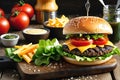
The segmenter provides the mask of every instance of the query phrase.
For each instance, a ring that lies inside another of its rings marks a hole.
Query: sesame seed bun
[[[113,33],[112,29],[110,25],[107,21],[102,18],[93,16],[83,16],[81,17],[77,17],[72,19],[65,25],[63,29],[63,33],[64,35],[67,34],[81,34],[79,33],[84,34],[92,34],[97,33],[108,34],[112,34]]]

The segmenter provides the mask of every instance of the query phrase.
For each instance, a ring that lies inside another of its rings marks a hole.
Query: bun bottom
[[[90,65],[97,65],[102,64],[110,60],[113,56],[111,55],[112,56],[105,58],[107,59],[101,60],[89,61],[78,61],[76,60],[65,56],[64,58],[66,62],[73,64],[80,65],[84,65],[82,66],[87,65],[85,66]]]

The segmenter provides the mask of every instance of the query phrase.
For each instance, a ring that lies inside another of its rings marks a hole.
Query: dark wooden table
[[[91,75],[84,76],[72,77],[72,76],[68,78],[62,79],[60,80],[120,80],[119,73],[120,75],[120,56],[115,55],[114,57],[117,59],[118,63],[116,68],[111,72],[101,74]],[[18,69],[12,68],[13,69],[6,68],[8,69],[3,69],[1,70],[0,68],[0,80],[21,80],[21,78],[17,70]],[[18,44],[24,44],[25,42],[25,40],[23,36],[21,31],[12,31],[12,33],[15,33],[20,35],[20,39]],[[4,48],[5,48],[1,43],[0,41],[0,56],[5,56],[5,53]],[[28,27],[44,27],[42,25],[36,24],[32,24]],[[120,49],[120,42],[114,45],[118,46]]]

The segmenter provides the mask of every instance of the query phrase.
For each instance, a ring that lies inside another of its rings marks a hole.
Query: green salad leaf
[[[101,38],[105,36],[102,34],[92,34],[91,37],[92,38],[96,40],[99,38]]]
[[[62,45],[60,44],[59,43],[57,39],[55,38],[51,40],[50,39],[46,40],[40,40],[39,43],[39,47],[33,57],[33,62],[34,60],[35,65],[47,65],[51,62],[50,61],[54,60],[57,61],[61,59],[61,54],[60,54],[62,50]]]
[[[5,52],[6,56],[15,61],[16,62],[21,62],[22,60],[23,59],[19,56],[17,55],[19,54],[14,54],[13,52],[17,49],[15,48],[5,48]]]
[[[73,38],[84,38],[88,40],[90,39],[94,39],[97,40],[99,38],[103,38],[104,36],[104,34],[68,34],[67,36],[66,34],[66,39]]]

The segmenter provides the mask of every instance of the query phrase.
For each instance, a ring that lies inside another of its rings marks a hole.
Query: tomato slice
[[[71,42],[71,44],[77,46],[85,46],[89,45],[93,43],[93,40],[92,39],[88,40],[87,40],[83,38],[78,38],[80,39],[76,38],[78,39],[74,38],[74,40],[72,37]]]
[[[93,44],[99,45],[103,45],[107,43],[108,40],[105,38],[98,38],[97,40],[93,40]]]

